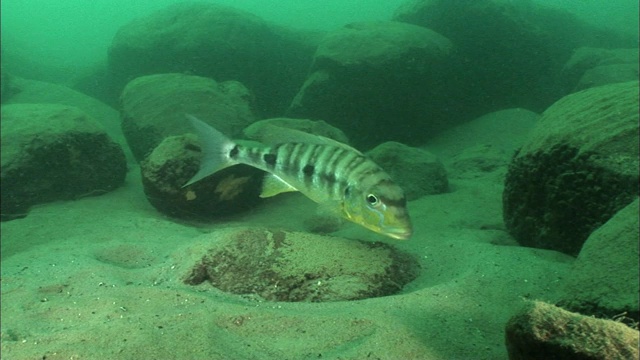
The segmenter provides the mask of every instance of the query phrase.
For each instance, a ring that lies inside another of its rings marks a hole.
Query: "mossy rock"
[[[184,114],[192,114],[230,137],[238,136],[244,127],[256,120],[251,108],[251,97],[249,91],[241,84],[235,81],[217,82],[210,78],[174,73],[143,76],[130,81],[122,92],[121,101],[122,130],[135,157],[139,162],[143,159],[168,136],[179,135],[193,131]]]
[[[591,232],[603,224],[619,210],[634,200],[638,193],[638,82],[628,82],[593,88],[564,97],[546,111],[534,129],[529,139],[512,160],[506,177],[503,198],[504,221],[509,231],[521,245],[558,250],[567,254],[576,255]]]
[[[127,170],[125,155],[121,147],[108,136],[104,128],[94,119],[78,108],[64,105],[52,104],[10,104],[2,106],[1,139],[2,149],[1,174],[2,190],[1,194],[2,220],[8,220],[26,216],[29,208],[34,205],[54,201],[76,199],[87,196],[104,194],[123,185]]]
[[[402,291],[404,285],[416,278],[420,269],[417,260],[385,243],[374,243],[306,233],[256,228],[239,228],[217,233],[208,250],[186,275],[184,280],[186,284],[197,285],[207,282],[219,289],[233,294],[255,296],[263,300],[293,302],[319,302],[355,300],[392,295]]]

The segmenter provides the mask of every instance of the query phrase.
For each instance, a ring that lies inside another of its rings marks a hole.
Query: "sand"
[[[507,321],[523,304],[525,299],[555,300],[563,278],[574,259],[561,253],[518,246],[503,228],[501,210],[502,183],[510,154],[505,153],[504,164],[491,172],[450,172],[451,192],[421,198],[408,204],[415,226],[415,235],[408,241],[389,240],[355,225],[347,225],[333,235],[372,241],[384,241],[418,258],[422,268],[420,276],[397,295],[356,301],[323,303],[265,302],[251,296],[226,294],[207,284],[192,287],[181,282],[200,245],[214,240],[218,229],[252,226],[304,230],[304,221],[314,215],[314,205],[300,194],[286,194],[269,200],[251,212],[207,225],[176,221],[159,214],[144,198],[138,168],[132,164],[125,186],[102,196],[35,206],[26,218],[2,223],[2,359],[505,359],[504,328]],[[456,168],[454,153],[442,158],[448,168]],[[520,134],[529,130],[529,124],[520,128]]]

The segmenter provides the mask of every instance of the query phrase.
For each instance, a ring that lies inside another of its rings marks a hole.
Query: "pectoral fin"
[[[279,177],[273,174],[267,174],[263,180],[262,191],[259,197],[264,198],[271,197],[281,193],[288,192],[294,192],[299,190],[289,184]]]

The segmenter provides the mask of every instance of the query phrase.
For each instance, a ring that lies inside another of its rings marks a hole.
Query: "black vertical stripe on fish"
[[[335,171],[337,178],[349,177],[350,175],[349,165],[356,159],[361,155],[354,152],[346,152],[338,161],[336,164]]]
[[[287,165],[288,159],[288,152],[287,150],[289,146],[290,148],[290,144],[286,143],[284,144],[278,145],[273,151],[277,156],[278,160],[276,164],[275,171],[284,173]]]
[[[310,164],[310,160],[314,153],[318,147],[318,145],[314,144],[305,144],[302,150],[298,159],[297,160],[299,169],[303,169],[306,165]]]
[[[237,160],[236,159],[239,153],[238,145],[235,145],[229,152],[229,158],[233,160]]]
[[[291,170],[297,175],[298,180],[304,182],[304,179],[302,171],[304,167],[308,162],[308,159],[315,146],[311,144],[302,143],[296,155],[296,158],[293,160],[295,164]]]
[[[351,174],[355,174],[358,168],[364,163],[366,163],[366,158],[363,156],[358,154],[352,158],[344,167],[343,170],[346,175],[347,173],[349,177],[354,176]]]
[[[305,156],[302,160],[304,163],[302,171],[302,175],[304,184],[305,184],[309,190],[318,184],[317,177],[318,172],[320,171],[318,167],[319,166],[318,161],[319,154],[322,152],[323,148],[322,146],[316,144],[314,145],[310,145],[310,149],[308,152],[308,156]]]
[[[359,154],[352,152],[346,151],[342,149],[341,153],[337,155],[336,161],[331,164],[332,166],[331,173],[335,175],[335,180],[332,184],[331,188],[331,192],[334,196],[339,197],[344,193],[344,189],[351,175],[349,171],[347,171],[346,166],[355,158],[359,156]]]
[[[313,187],[313,180],[315,176],[316,167],[310,164],[306,164],[302,169],[302,181],[301,181],[307,189],[312,189]]]
[[[335,148],[336,150],[329,160],[328,161],[326,165],[326,169],[325,170],[329,173],[335,174],[336,173],[337,165],[339,161],[342,157],[346,151],[344,149],[340,148]]]
[[[277,160],[277,155],[273,153],[267,153],[263,154],[263,159],[268,168],[274,168]]]
[[[327,147],[325,151],[321,154],[321,158],[322,162],[320,166],[324,173],[328,173],[335,174],[335,164],[342,154],[343,150],[337,147]]]
[[[278,170],[287,175],[291,175],[291,170],[293,166],[292,161],[292,157],[294,154],[296,147],[299,146],[299,143],[286,143],[278,146],[277,151],[278,159],[280,159],[277,165]]]
[[[301,151],[305,144],[301,143],[295,143],[293,146],[289,155],[289,169],[292,175],[293,174],[297,174],[298,171],[300,166],[299,162],[299,158],[301,154],[302,151]]]
[[[243,158],[247,159],[250,164],[257,167],[261,168],[265,168],[264,163],[263,155],[265,151],[255,148],[242,148],[238,156],[239,158]]]
[[[358,168],[356,173],[355,171],[353,175],[358,183],[363,183],[365,180],[371,184],[377,183],[379,178],[388,178],[388,175],[379,167],[372,162],[368,161]]]
[[[306,178],[310,178],[313,176],[315,169],[314,165],[308,164],[304,166],[302,170],[303,173]]]
[[[334,190],[333,186],[335,181],[335,174],[333,170],[333,164],[337,159],[341,153],[341,149],[336,147],[325,147],[319,156],[318,163],[316,166],[319,169],[316,171],[317,177],[317,185],[324,191],[328,194],[335,195],[333,191]]]

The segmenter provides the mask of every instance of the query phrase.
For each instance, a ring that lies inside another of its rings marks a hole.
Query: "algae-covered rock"
[[[506,177],[503,198],[504,219],[508,230],[521,245],[552,249],[576,255],[591,232],[603,224],[619,210],[634,200],[638,193],[638,163],[639,157],[638,140],[638,82],[629,82],[593,88],[564,97],[546,110],[526,143],[512,160]]]
[[[437,128],[450,121],[452,115],[448,107],[453,90],[447,81],[447,65],[453,46],[450,41],[438,33],[422,27],[398,22],[380,21],[353,23],[327,34],[318,46],[310,74],[291,104],[286,116],[313,119],[322,119],[344,131],[358,148],[372,147],[384,141],[395,140],[413,144],[420,142]]]
[[[587,360],[610,359],[637,359],[639,355],[638,348],[639,335],[637,330],[632,329],[621,323],[609,320],[596,319],[567,311],[549,304],[537,301],[532,301],[526,303],[520,312],[512,317],[506,326],[506,345],[510,360],[564,359]]]
[[[187,274],[184,281],[188,284],[197,285],[207,281],[220,290],[234,294],[251,295],[270,301],[307,302],[318,302],[352,300],[391,295],[400,292],[404,286],[418,275],[419,265],[415,259],[383,243],[373,243],[305,233],[255,228],[228,229],[221,233],[216,233],[215,242],[211,242],[209,249]]]
[[[638,65],[639,57],[638,48],[618,49],[595,48],[589,47],[581,47],[576,49],[571,57],[564,66],[563,70],[569,88],[573,88],[577,91],[592,87],[615,83],[638,80]]]
[[[540,113],[557,100],[568,93],[575,83],[568,86],[562,67],[575,50],[581,46],[602,47],[637,47],[637,36],[626,36],[586,23],[569,11],[537,1],[482,0],[464,1],[438,0],[409,0],[397,9],[393,19],[419,25],[437,32],[452,41],[456,47],[456,56],[451,65],[459,65],[454,75],[446,79],[455,82],[458,78],[456,92],[463,95],[455,106],[456,112],[464,111],[470,116],[468,120],[480,114],[511,107],[521,107]]]
[[[586,71],[579,81],[576,87],[576,90],[581,90],[602,85],[632,81],[637,81],[639,78],[638,62],[631,64],[624,64],[604,65],[595,67]]]
[[[5,100],[4,104],[25,104],[23,103],[57,104],[75,107],[81,110],[101,124],[112,139],[120,144],[131,163],[133,161],[121,128],[120,116],[117,110],[97,99],[63,85],[41,81],[27,79],[11,76],[9,85],[13,92],[12,96]]]
[[[11,104],[2,106],[1,156],[2,210],[2,220],[24,217],[32,205],[59,200],[67,200],[92,195],[104,194],[122,185],[127,171],[125,155],[121,147],[110,138],[99,123],[78,108],[54,104]]]
[[[180,135],[192,131],[184,114],[190,114],[211,125],[223,133],[231,137],[239,135],[244,127],[256,120],[252,110],[252,102],[250,93],[243,85],[235,81],[217,82],[209,78],[180,74],[160,74],[137,78],[128,83],[121,96],[122,110],[122,130],[135,157],[139,162],[167,136]]]
[[[639,256],[639,202],[637,199],[621,210],[602,226],[592,233],[583,246],[577,259],[568,275],[564,281],[564,293],[560,302],[562,307],[587,315],[610,318],[620,315],[636,322],[640,321],[639,310],[640,292],[638,262]]]
[[[436,156],[425,150],[409,146],[395,142],[386,142],[376,147],[367,153],[370,158],[383,168],[400,187],[402,187],[408,200],[414,200],[426,195],[431,195],[444,193],[449,191],[447,174],[443,165]]]
[[[284,111],[306,76],[319,35],[299,30],[293,31],[269,23],[255,15],[232,7],[204,2],[180,2],[123,25],[114,36],[109,52],[109,71],[117,86],[123,86],[131,79],[145,75],[165,73],[187,73],[211,78],[221,82],[232,80],[239,81],[250,89],[256,96],[257,111],[264,116],[276,116]]]

